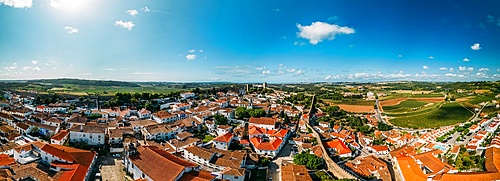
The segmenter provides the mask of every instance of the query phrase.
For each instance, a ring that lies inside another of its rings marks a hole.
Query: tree
[[[388,131],[393,129],[393,127],[389,125],[382,122],[379,122],[377,128],[381,131]]]
[[[214,115],[215,123],[218,125],[224,125],[228,124],[228,119],[224,116],[219,114],[215,114],[217,115]]]
[[[247,111],[247,108],[245,107],[238,107],[237,109],[236,107],[235,113],[236,117],[241,118],[239,119],[248,118],[250,117]]]
[[[306,168],[314,170],[318,169],[322,166],[323,162],[323,159],[307,152],[302,152],[299,154],[295,155],[292,162],[298,165],[305,165],[306,167]]]
[[[264,110],[260,109],[248,109],[248,113],[250,117],[263,117],[267,114],[266,113]]]
[[[288,115],[285,114],[284,116],[283,123],[285,124],[289,124],[290,123],[290,119],[289,119]]]

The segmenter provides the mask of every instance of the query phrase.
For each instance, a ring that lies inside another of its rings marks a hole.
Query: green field
[[[87,95],[87,93],[93,94],[97,93],[103,96],[111,96],[118,92],[137,93],[168,93],[177,91],[181,91],[182,89],[171,88],[164,86],[159,86],[155,87],[151,86],[128,87],[112,86],[107,87],[105,86],[78,85],[65,84],[62,88],[53,88],[48,90],[45,92],[52,93],[64,94],[82,96]]]
[[[474,104],[479,104],[483,102],[487,102],[490,101],[495,100],[495,96],[497,95],[494,94],[488,94],[484,95],[476,95],[472,98],[468,100],[469,103]]]
[[[413,128],[435,128],[443,126],[451,125],[467,121],[474,115],[469,109],[464,107],[458,103],[454,102],[452,103],[440,103],[430,107],[417,111],[409,113],[399,114],[394,118],[389,121],[396,126],[404,127]],[[395,116],[394,114],[389,116]]]
[[[383,106],[384,113],[385,112],[405,112],[412,111],[415,109],[417,109],[429,103],[413,100],[406,100],[397,105],[391,106]]]
[[[409,97],[418,98],[425,98],[440,97],[444,97],[444,95],[443,94],[439,94],[434,93],[430,94],[413,94]]]

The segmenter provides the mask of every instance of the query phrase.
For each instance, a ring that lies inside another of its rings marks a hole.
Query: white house
[[[187,99],[195,97],[195,93],[189,92],[183,92],[185,93],[180,93],[181,98],[183,99]]]
[[[278,123],[278,119],[277,118],[263,117],[259,118],[251,117],[249,120],[249,126],[254,126],[264,128],[269,130],[273,130],[277,129],[277,125],[276,124]]]
[[[170,112],[164,111],[160,111],[155,113],[154,113],[152,117],[154,121],[156,121],[158,123],[168,123],[176,121],[179,119],[177,115],[169,113]]]
[[[367,149],[372,152],[378,155],[384,155],[389,154],[390,148],[389,150],[389,146],[385,145],[373,145],[371,146],[367,146]]]
[[[105,139],[106,129],[105,127],[86,125],[80,125],[74,127],[70,129],[69,141],[72,143],[80,142],[84,142],[88,144],[88,145],[99,146],[103,146],[105,143]]]
[[[199,171],[199,166],[193,163],[181,159],[155,146],[139,146],[138,148],[134,148],[127,152],[127,157],[125,160],[125,167],[127,172],[131,173],[134,180],[144,179],[149,181],[168,180],[176,181],[179,180],[197,180],[200,174],[211,178],[207,180],[214,180],[215,176],[210,176],[210,173]],[[158,168],[168,168],[168,170],[158,171]]]
[[[215,148],[223,150],[228,150],[231,143],[233,139],[234,138],[232,133],[229,132],[225,134],[218,137],[213,140],[213,144]]]
[[[64,145],[64,144],[67,140],[69,135],[69,131],[67,130],[62,130],[60,131],[53,136],[52,136],[51,140],[51,144]]]
[[[138,112],[140,120],[141,119],[146,119],[151,117],[151,111],[148,110],[144,108],[142,109]]]

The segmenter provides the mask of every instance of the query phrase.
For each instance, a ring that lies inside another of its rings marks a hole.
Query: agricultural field
[[[487,94],[483,95],[476,95],[471,97],[467,97],[468,100],[466,101],[472,104],[479,104],[481,103],[490,101],[491,102],[492,100],[496,100],[495,96],[497,95],[494,94]]]
[[[337,104],[350,105],[370,106],[373,106],[375,103],[375,101],[371,100],[358,99],[354,99],[336,100],[327,99],[323,99],[322,98],[323,102],[337,105]]]
[[[400,102],[399,104],[391,106],[382,106],[383,111],[386,112],[407,112],[412,111],[418,109],[423,106],[427,105],[428,103],[410,99]]]
[[[181,89],[171,88],[163,86],[155,87],[148,87],[144,86],[136,87],[126,87],[112,86],[108,87],[102,86],[96,86],[76,85],[64,85],[64,88],[53,88],[46,91],[52,93],[72,95],[82,96],[87,95],[87,93],[93,94],[97,93],[103,96],[109,96],[113,95],[118,92],[139,93],[168,93],[183,90]]]
[[[390,117],[394,117],[389,121],[394,125],[402,127],[415,128],[435,128],[448,125],[451,125],[467,121],[473,116],[473,112],[468,108],[457,102],[447,103],[441,102],[443,103],[436,103],[435,105],[420,109],[414,112],[399,114],[386,114]]]
[[[367,105],[354,105],[338,104],[334,104],[340,107],[339,108],[348,112],[359,113],[365,113],[372,112],[374,109],[374,105],[369,106]]]

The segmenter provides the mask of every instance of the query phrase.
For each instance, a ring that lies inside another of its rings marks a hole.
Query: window
[[[143,174],[142,172],[142,177],[140,178],[144,178],[145,176],[144,172]]]
[[[234,179],[238,179],[238,176],[235,176]]]

